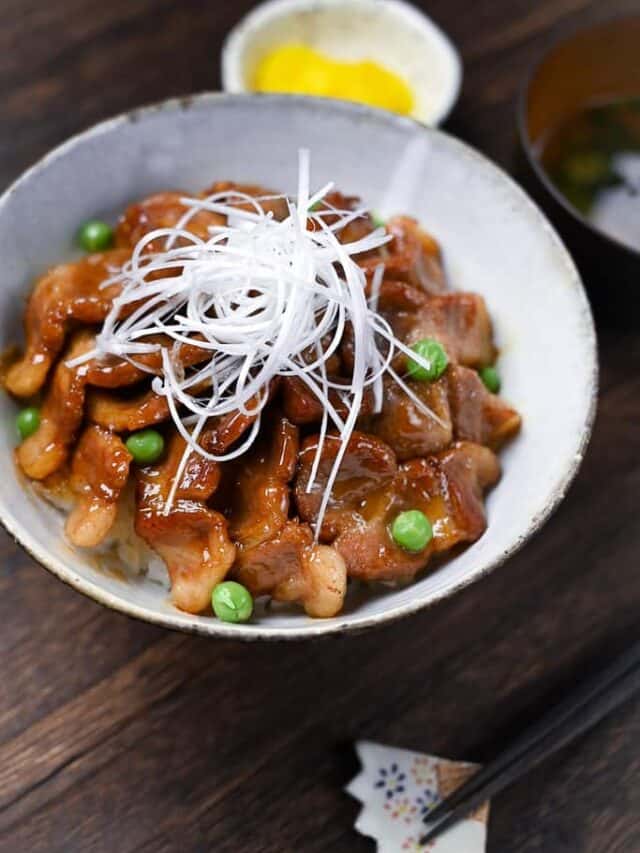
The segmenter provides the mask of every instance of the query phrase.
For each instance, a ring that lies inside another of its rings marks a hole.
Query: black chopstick
[[[424,843],[442,832],[497,793],[594,725],[612,710],[632,696],[640,687],[640,643],[636,643],[604,670],[586,681],[568,698],[548,712],[521,736],[495,760],[480,771],[426,815],[425,821],[429,826],[420,843]]]
[[[476,790],[485,785],[489,779],[493,777],[574,713],[580,707],[607,688],[611,684],[640,662],[640,643],[636,643],[606,668],[585,681],[563,701],[549,710],[542,718],[529,728],[520,736],[496,759],[471,777],[467,782],[429,812],[424,820],[431,822],[439,818]]]

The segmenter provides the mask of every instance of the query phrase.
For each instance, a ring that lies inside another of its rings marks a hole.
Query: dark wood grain
[[[514,732],[590,670],[640,635],[640,524],[640,337],[601,327],[602,393],[593,441],[579,477],[560,510],[527,549],[492,576],[428,612],[374,633],[313,644],[248,646],[170,634],[101,609],[46,574],[5,536],[0,536],[0,851],[157,853],[281,853],[291,851],[371,851],[374,847],[351,829],[358,806],[340,791],[358,767],[350,743],[361,736],[460,758],[484,761]],[[96,120],[144,102],[219,86],[218,53],[226,30],[253,4],[247,0],[109,0],[2,0],[0,38],[0,183],[4,185],[50,147]],[[621,710],[493,803],[489,853],[617,853],[640,850],[640,700]],[[516,164],[515,99],[528,68],[550,41],[582,23],[640,9],[630,0],[495,0],[469,4],[464,0],[430,0],[429,11],[458,43],[465,61],[465,89],[448,127],[512,171]]]

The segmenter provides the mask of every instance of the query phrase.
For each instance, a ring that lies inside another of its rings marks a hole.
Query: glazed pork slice
[[[405,551],[396,546],[388,532],[387,527],[395,497],[394,486],[399,473],[393,451],[380,440],[368,434],[354,433],[349,441],[324,519],[320,535],[323,542],[332,543],[344,560],[348,576],[372,580],[409,579],[426,564],[431,552],[430,547],[416,555]],[[300,518],[313,524],[317,518],[325,486],[340,444],[338,438],[326,442],[315,483],[310,492],[306,490],[319,437],[311,437],[304,442],[300,455],[298,478],[295,485],[295,494]]]
[[[103,388],[117,388],[132,385],[152,375],[160,375],[162,371],[162,353],[158,350],[153,352],[135,355],[135,364],[125,359],[112,356],[93,359],[87,363],[87,384]],[[166,335],[146,336],[145,341],[171,350],[175,362],[186,368],[199,364],[210,357],[210,353],[195,344],[180,344],[176,346]]]
[[[428,299],[416,313],[411,327],[404,341],[410,346],[423,338],[432,338],[438,340],[444,347],[451,361],[470,367],[480,367],[492,364],[496,358],[491,321],[484,299],[477,293],[453,292]]]
[[[162,356],[160,352],[140,354],[136,359],[140,366],[118,358],[94,359],[87,363],[87,384],[99,387],[89,389],[87,401],[87,417],[93,422],[117,432],[133,431],[169,420],[170,410],[166,397],[148,389],[133,394],[125,393],[121,395],[113,392],[119,389],[129,387],[153,375],[159,375],[162,371]],[[172,351],[172,358],[178,372],[198,364],[210,356],[206,351],[194,344],[173,345],[163,336],[148,339],[153,343],[157,343]],[[203,382],[200,387],[204,387],[209,383]]]
[[[345,560],[349,577],[365,580],[410,580],[426,566],[432,554],[446,551],[457,545],[477,540],[486,528],[483,498],[484,491],[498,481],[500,471],[497,459],[490,449],[468,443],[460,443],[447,450],[424,459],[414,459],[401,465],[391,489],[368,510],[366,524],[362,527],[350,526],[339,535],[333,544]],[[419,509],[430,519],[434,532],[433,539],[423,551],[415,554],[403,550],[394,543],[389,532],[392,521],[399,513],[409,509]]]
[[[459,291],[433,296],[424,294],[405,282],[394,280],[384,280],[380,288],[378,302],[379,311],[390,324],[397,338],[409,346],[424,338],[432,338],[438,340],[446,350],[450,361],[472,367],[479,367],[492,364],[496,357],[491,320],[484,300],[479,294]]]
[[[42,387],[55,359],[64,347],[66,335],[72,323],[95,324],[102,322],[112,307],[113,299],[120,291],[120,285],[115,283],[103,289],[99,287],[129,258],[129,250],[120,249],[88,256],[77,262],[54,267],[38,280],[28,300],[24,321],[26,344],[24,356],[10,368],[5,378],[5,386],[11,393],[21,397],[30,397]]]
[[[132,249],[146,235],[158,229],[169,229],[176,226],[189,209],[181,200],[190,193],[177,191],[169,191],[155,194],[137,203],[130,205],[118,222],[115,233],[116,246]],[[203,210],[199,210],[184,224],[184,229],[203,240],[208,240],[210,236],[210,228],[226,224],[226,218],[219,214]],[[150,253],[164,251],[166,241],[163,237],[150,241],[145,248],[145,252]],[[176,246],[185,245],[187,241],[180,237],[176,242]]]
[[[338,191],[332,191],[318,205],[317,212],[322,215],[323,222],[330,226],[338,222],[338,217],[330,212],[332,208],[339,211],[357,211],[361,206],[361,199],[356,196],[347,196]],[[372,232],[376,228],[369,212],[364,211],[361,215],[356,216],[347,224],[335,233],[341,243],[346,244],[356,242],[362,239]],[[371,251],[357,256],[359,261],[365,261],[380,257],[379,252]]]
[[[378,292],[376,309],[389,324],[395,337],[404,343],[416,322],[416,312],[422,308],[427,300],[426,294],[406,282],[385,279],[381,283]],[[342,373],[346,375],[352,375],[354,367],[354,336],[351,322],[346,322],[340,345],[340,353]],[[401,373],[405,372],[406,356],[398,351],[394,359],[393,366]],[[371,288],[367,284],[366,295],[370,300],[372,295]]]
[[[453,440],[464,440],[487,446],[496,451],[520,431],[521,419],[517,412],[498,396],[489,392],[475,370],[452,363],[441,378],[434,382],[424,382],[407,379],[407,384],[418,398],[436,417],[432,416],[422,408],[393,381],[386,379],[382,412],[368,421],[368,429],[387,443],[395,452],[400,462],[445,450]]]
[[[460,366],[451,365],[445,375],[448,388],[448,398],[451,409],[455,438],[488,446],[494,450],[498,449],[519,432],[521,424],[521,416],[498,395],[489,392],[478,375],[474,370]]]
[[[223,415],[210,418],[200,438],[200,444],[206,452],[216,455],[223,455],[241,438],[248,428],[254,424],[257,417],[262,415],[257,408],[260,402],[259,394],[247,400],[246,411],[235,410]],[[269,399],[273,398],[279,386],[279,376],[271,380],[267,393]]]
[[[286,376],[282,381],[282,404],[285,415],[293,424],[304,425],[318,422],[322,419],[324,410],[323,405],[316,395],[309,389],[305,382],[297,377]],[[331,402],[335,404],[339,402],[334,395]]]
[[[448,384],[445,376],[434,382],[421,382],[408,379],[406,382],[420,402],[432,412],[433,417],[420,406],[392,379],[385,379],[382,411],[370,420],[369,430],[379,437],[391,447],[400,461],[430,454],[444,449],[450,445],[453,435],[452,417],[450,409]]]
[[[117,435],[98,426],[88,426],[83,433],[73,455],[69,485],[76,498],[76,503],[66,522],[65,531],[72,544],[83,547],[93,547],[99,545],[109,533],[116,519],[119,498],[127,482],[132,457],[122,441]]]
[[[300,378],[287,376],[281,380],[282,394],[282,404],[284,413],[291,422],[297,425],[319,424],[323,417],[324,406],[321,401]],[[344,419],[348,414],[348,409],[339,392],[334,389],[329,389],[329,399],[337,414]],[[373,395],[370,389],[366,387],[360,409],[360,417],[371,414],[374,404]]]
[[[365,526],[352,525],[343,530],[333,543],[345,560],[348,576],[366,581],[409,581],[426,566],[432,554],[443,552],[457,545],[476,541],[486,529],[483,492],[499,479],[499,462],[489,449],[469,443],[460,443],[448,450],[425,459],[415,459],[401,465],[392,488],[368,508]],[[390,536],[389,529],[393,520],[399,513],[409,509],[419,509],[430,519],[435,534],[428,546],[419,553],[410,553],[398,547]]]
[[[119,221],[116,230],[116,246],[133,248],[141,238],[155,230],[175,227],[190,209],[183,203],[182,198],[194,197],[191,193],[184,191],[168,191],[155,194],[139,202],[129,206]],[[275,192],[256,185],[238,184],[227,181],[218,181],[198,195],[202,198],[215,194],[225,192],[230,194],[228,203],[239,209],[255,211],[255,207],[247,202],[234,202],[232,193],[241,193],[259,199],[258,203],[265,212],[270,213],[278,220],[284,219],[289,213],[287,201]],[[209,240],[212,228],[226,225],[227,217],[222,214],[206,210],[199,210],[184,224],[184,230],[193,234],[203,240]],[[145,248],[145,252],[155,252],[164,250],[165,242],[163,238],[151,240]],[[187,241],[179,238],[175,245],[186,245]]]
[[[216,504],[228,517],[231,536],[239,547],[239,554],[244,550],[276,537],[288,521],[290,491],[289,484],[294,474],[298,452],[298,429],[284,417],[276,413],[266,417],[260,435],[251,448],[236,461],[225,464],[223,482],[216,498]]]
[[[84,331],[75,333],[66,352],[56,366],[42,406],[40,424],[35,433],[24,440],[16,450],[17,462],[25,474],[32,479],[42,480],[63,467],[67,461],[73,444],[82,425],[86,388],[86,366],[68,367],[67,361],[91,350],[94,345],[94,334]]]
[[[447,284],[439,247],[435,239],[423,230],[415,219],[403,215],[390,218],[386,225],[386,231],[394,237],[378,254],[358,261],[360,265],[370,277],[380,263],[384,263],[384,278],[403,281],[428,294],[437,295],[446,291]]]
[[[286,198],[273,190],[255,184],[242,184],[229,181],[217,181],[205,190],[201,195],[205,197],[224,192],[230,194],[229,203],[241,210],[255,211],[255,206],[249,202],[233,201],[233,193],[240,193],[250,196],[256,200],[262,210],[266,213],[271,213],[276,220],[283,221],[289,214],[289,207]]]
[[[188,612],[197,613],[209,608],[213,588],[223,580],[234,561],[236,550],[228,535],[227,522],[222,514],[208,507],[207,502],[215,491],[220,480],[220,466],[194,452],[190,454],[170,510],[166,511],[169,494],[186,446],[180,435],[175,433],[171,439],[165,457],[159,464],[137,469],[136,506],[135,531],[166,563],[171,581],[171,597],[177,607]]]
[[[200,442],[205,451],[217,455],[222,455],[237,441],[242,437],[245,432],[255,421],[256,415],[239,411],[233,411],[226,415],[210,419],[209,424],[204,431]]]
[[[333,616],[341,609],[346,589],[346,576],[343,559],[332,548],[315,544],[309,527],[289,520],[290,489],[289,484],[295,472],[298,449],[298,430],[286,418],[274,413],[264,426],[262,435],[248,453],[236,462],[224,466],[223,483],[216,497],[219,506],[224,506],[229,519],[230,532],[238,547],[232,575],[247,587],[255,596],[268,595],[278,601],[301,603],[309,615],[319,617]]]
[[[112,392],[90,389],[87,396],[87,416],[90,421],[106,429],[118,432],[128,432],[138,430],[166,421],[170,416],[169,406],[166,397],[157,394],[151,390],[143,391],[131,397],[123,398],[115,396]]]
[[[476,541],[484,532],[487,526],[484,502],[484,493],[498,482],[501,474],[500,464],[496,456],[490,449],[471,442],[457,442],[448,449],[425,459],[410,460],[401,466],[394,486],[395,496],[393,514],[414,507],[422,510],[431,520],[434,533],[433,544],[434,552],[446,551],[460,544]]]
[[[253,596],[269,595],[276,601],[301,603],[308,615],[317,618],[328,618],[336,615],[342,609],[347,585],[346,569],[344,561],[338,552],[330,546],[315,544],[310,526],[289,520],[277,536],[250,548],[240,549],[231,575],[249,589]]]
[[[391,448],[375,436],[354,431],[349,440],[334,485],[331,498],[324,516],[320,537],[325,542],[331,542],[345,527],[360,526],[365,523],[367,512],[391,484],[397,472],[396,457]],[[309,484],[320,438],[317,434],[306,438],[302,444],[298,461],[298,472],[294,486],[295,500],[301,519],[314,523],[320,510],[324,490],[341,446],[341,440],[336,435],[326,435],[315,480],[310,489]]]
[[[426,565],[432,553],[444,551],[460,543],[476,541],[486,528],[483,501],[483,492],[499,479],[499,463],[491,450],[469,442],[461,442],[440,453],[406,462],[394,472],[389,467],[381,480],[375,476],[375,466],[371,465],[365,476],[360,464],[349,459],[354,453],[350,447],[344,463],[348,470],[360,470],[363,475],[355,483],[332,496],[321,534],[325,542],[329,540],[344,559],[349,577],[365,580],[409,580]],[[425,513],[432,523],[434,535],[428,546],[417,554],[406,551],[395,544],[389,532],[390,526],[397,514],[409,509],[418,509]],[[308,461],[301,458],[300,469],[302,477],[295,487],[296,499],[301,518],[310,523],[314,523],[320,504],[320,497],[329,464],[320,465],[317,490],[308,495],[304,486],[308,471]]]

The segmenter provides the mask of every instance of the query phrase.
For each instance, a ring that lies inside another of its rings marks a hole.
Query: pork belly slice
[[[237,441],[242,437],[245,432],[255,421],[256,415],[244,413],[238,410],[222,416],[209,419],[207,428],[203,432],[200,443],[207,452],[217,455],[222,455]]]
[[[367,514],[378,498],[390,486],[397,472],[396,458],[391,448],[375,436],[354,431],[349,440],[323,521],[320,537],[325,542],[332,542],[340,531],[348,526],[364,523]],[[316,477],[312,487],[307,490],[319,442],[319,435],[306,437],[302,444],[298,461],[298,472],[294,487],[296,504],[301,518],[309,522],[315,522],[319,512],[325,487],[341,445],[340,439],[334,435],[326,435]]]
[[[129,206],[119,221],[116,230],[116,245],[133,248],[142,237],[157,229],[174,228],[189,209],[180,200],[186,197],[194,197],[191,193],[184,191],[167,191],[152,195],[140,202]],[[189,219],[183,229],[204,240],[209,240],[211,227],[226,225],[227,217],[221,214],[205,210],[200,210]],[[237,184],[229,181],[221,181],[214,184],[198,195],[203,198],[219,192],[240,192],[254,197],[279,195],[273,191],[254,185]],[[273,198],[258,202],[265,212],[272,212],[276,219],[284,219],[290,212],[285,198]],[[164,251],[165,240],[161,238],[152,240],[146,247],[146,252]],[[234,203],[230,200],[231,204],[239,209],[255,211],[254,207],[248,203]],[[175,242],[175,246],[188,245],[187,240],[180,238]]]
[[[392,487],[374,505],[363,525],[352,525],[342,531],[333,544],[345,560],[348,576],[366,581],[409,581],[426,566],[432,554],[443,552],[457,545],[476,541],[487,527],[482,494],[498,480],[500,473],[499,462],[491,450],[471,443],[460,443],[447,450],[424,459],[415,459],[401,465]],[[392,521],[399,513],[409,509],[419,509],[431,520],[434,533],[433,539],[423,551],[415,554],[403,550],[394,543],[389,531]]]
[[[239,192],[257,199],[262,199],[257,203],[265,213],[272,213],[276,220],[283,221],[289,214],[289,209],[287,201],[280,193],[259,185],[249,184],[242,184],[229,181],[217,181],[199,195],[205,197],[222,192]],[[255,211],[255,207],[247,202],[234,202],[230,199],[231,204],[241,210]]]
[[[142,237],[158,229],[169,229],[175,227],[189,209],[180,200],[191,195],[187,192],[169,191],[155,194],[139,202],[129,206],[119,220],[115,232],[115,242],[118,247],[134,248]],[[184,230],[189,232],[204,240],[209,240],[211,227],[224,225],[227,219],[223,216],[209,211],[201,210],[194,214],[184,226]],[[148,243],[145,248],[146,253],[165,251],[166,238],[157,238]],[[188,245],[188,240],[179,237],[175,242],[174,246]]]
[[[265,419],[259,437],[248,451],[236,460],[223,465],[223,479],[215,498],[215,505],[228,517],[231,536],[238,545],[240,555],[244,548],[250,548],[275,537],[282,529],[288,520],[290,496],[289,484],[295,472],[298,449],[298,429],[278,413],[270,413]]]
[[[433,547],[435,552],[445,551],[461,543],[475,541],[484,533],[487,525],[484,504],[484,493],[498,482],[501,472],[499,460],[492,450],[472,442],[457,442],[448,449],[424,459],[413,459],[400,466],[394,487],[395,495],[393,508],[393,518],[398,512],[415,507],[422,510],[431,520],[434,532]]]
[[[446,290],[447,284],[438,243],[433,237],[421,229],[417,221],[411,217],[398,216],[390,218],[386,225],[386,229],[394,238],[380,251],[379,255],[357,261],[369,276],[380,263],[384,264],[385,278],[403,281],[428,294],[440,294]]]
[[[324,405],[302,380],[297,377],[284,377],[281,382],[282,390],[282,404],[284,413],[291,422],[297,425],[319,424],[323,418],[324,410]],[[331,389],[329,393],[329,398],[338,415],[344,419],[348,414],[348,409],[337,390]],[[365,416],[373,412],[374,399],[370,388],[365,388],[362,403],[360,407],[360,417]]]
[[[446,377],[442,377],[433,383],[407,380],[407,384],[416,396],[436,417],[432,417],[420,406],[392,379],[385,379],[382,411],[370,420],[370,431],[379,437],[391,447],[400,461],[430,454],[444,449],[450,445],[453,435],[452,418],[450,408],[448,383]]]
[[[374,463],[357,478],[361,455],[349,447],[344,464],[349,475],[332,496],[321,534],[324,541],[330,541],[344,559],[349,577],[365,580],[409,580],[426,565],[432,553],[444,551],[460,543],[476,541],[486,528],[482,492],[497,481],[500,472],[498,460],[490,449],[468,442],[461,442],[437,454],[406,462],[394,471],[392,466],[379,467],[382,476],[376,479]],[[398,513],[409,509],[419,509],[429,517],[434,529],[434,536],[430,544],[418,554],[405,551],[396,545],[388,530]],[[317,484],[309,496],[305,491],[310,462],[305,457],[305,445],[300,455],[300,477],[294,490],[301,518],[311,523],[315,521],[330,464],[328,459],[320,466]],[[334,453],[330,444],[328,453]]]
[[[426,564],[431,548],[417,555],[406,552],[395,545],[388,532],[387,526],[395,496],[395,484],[399,473],[394,453],[385,443],[371,435],[355,432],[349,441],[324,519],[320,535],[322,541],[332,543],[345,561],[348,576],[364,579],[388,579],[410,578]],[[326,442],[314,487],[307,493],[307,485],[318,441],[318,437],[310,437],[303,444],[299,460],[299,474],[295,486],[295,495],[300,517],[309,523],[315,523],[328,477],[340,445],[339,439],[329,436]]]
[[[315,423],[322,419],[324,409],[323,405],[303,381],[297,377],[285,377],[282,381],[282,400],[283,410],[287,418],[293,423],[300,425]],[[333,404],[338,402],[335,395],[332,399]]]
[[[259,394],[247,401],[247,412],[236,410],[221,416],[210,418],[206,427],[203,431],[199,442],[206,452],[217,455],[223,455],[240,439],[249,427],[253,425],[260,413],[253,413],[254,407],[260,403]],[[279,386],[279,378],[277,377],[271,380],[268,391],[269,400],[273,397]]]
[[[135,355],[136,365],[124,359],[113,356],[108,356],[98,359],[94,359],[87,363],[87,384],[103,388],[116,388],[132,385],[152,375],[160,375],[162,371],[162,355],[160,351]],[[174,342],[166,336],[158,335],[145,338],[145,342],[163,345],[174,353],[173,358],[175,362],[186,368],[199,364],[210,358],[210,352],[193,344],[180,344],[174,347]]]
[[[40,390],[55,359],[64,347],[66,336],[71,323],[94,324],[102,322],[111,308],[113,300],[120,291],[120,285],[116,283],[100,290],[100,285],[112,275],[129,257],[129,251],[120,249],[90,255],[77,262],[54,267],[38,280],[28,300],[24,321],[26,344],[25,353],[21,359],[11,366],[5,378],[5,386],[13,395],[27,398]]]
[[[317,212],[321,214],[324,223],[330,226],[338,222],[338,217],[330,212],[331,208],[342,211],[354,211],[362,207],[361,200],[358,196],[347,196],[338,191],[332,191],[319,204]],[[372,232],[376,228],[369,212],[365,212],[357,217],[336,232],[336,236],[343,245],[359,241]],[[359,262],[381,257],[378,250],[373,250],[354,256]]]
[[[423,291],[406,282],[390,279],[384,279],[379,286],[376,309],[389,324],[395,337],[402,342],[406,342],[416,322],[417,313],[424,307],[429,298]],[[354,367],[354,336],[351,322],[346,322],[340,346],[340,355],[343,374],[352,375]],[[405,373],[407,356],[398,350],[393,361],[393,367],[401,374]],[[370,281],[367,283],[366,296],[371,297]],[[384,345],[380,348],[384,351]]]
[[[92,349],[94,345],[94,335],[87,331],[75,333],[67,350],[56,366],[41,409],[41,420],[38,430],[22,442],[16,450],[17,462],[25,474],[32,479],[42,480],[62,468],[67,461],[71,446],[76,438],[83,419],[86,385],[86,366],[68,367],[66,362]]]
[[[453,292],[428,299],[416,313],[411,327],[406,336],[405,341],[409,346],[424,338],[433,338],[442,344],[452,362],[471,367],[481,367],[494,363],[497,354],[493,342],[493,335],[491,322],[484,299],[476,293]]]
[[[127,482],[132,457],[120,438],[112,432],[97,426],[89,426],[84,431],[75,450],[71,465],[70,487],[77,501],[66,522],[65,531],[72,544],[83,547],[95,547],[105,539],[115,522],[120,495]]]
[[[302,604],[307,614],[317,618],[328,618],[336,615],[342,608],[346,591],[347,580],[344,560],[333,547],[314,544],[312,531],[308,525],[289,520],[277,536],[254,546],[240,549],[231,575],[248,588],[255,597],[267,595],[280,602],[296,602]]]
[[[437,416],[438,421],[426,412],[392,380],[386,380],[383,407],[380,414],[370,419],[368,429],[387,443],[394,451],[401,462],[444,450],[453,439],[471,441],[497,450],[520,430],[521,419],[517,412],[498,396],[489,392],[475,370],[458,365],[451,364],[440,379],[432,383],[410,380],[406,380],[413,393]]]
[[[128,432],[142,429],[163,422],[171,416],[166,397],[161,396],[150,390],[142,392],[130,398],[120,398],[106,391],[98,391],[94,389],[89,391],[87,401],[87,416],[90,421],[106,429],[118,432]]]
[[[269,595],[277,601],[300,602],[310,616],[331,617],[341,610],[346,588],[346,575],[343,560],[333,549],[314,543],[310,527],[289,520],[290,489],[289,484],[295,472],[298,453],[298,429],[284,417],[274,412],[263,426],[262,434],[252,448],[236,462],[225,464],[222,484],[216,495],[216,506],[223,508],[229,519],[230,532],[238,547],[232,574],[256,596]]]
[[[207,506],[207,502],[218,486],[221,466],[194,452],[190,454],[171,508],[167,514],[166,507],[171,487],[186,446],[180,434],[174,434],[169,443],[165,457],[159,464],[136,469],[136,510],[135,531],[166,563],[171,581],[171,598],[177,607],[188,612],[197,613],[209,608],[213,588],[224,579],[235,558],[236,550],[228,535],[227,522],[223,515]]]
[[[396,337],[409,346],[424,338],[433,338],[443,345],[451,362],[459,363],[471,367],[485,366],[494,363],[497,354],[493,341],[492,325],[484,299],[479,294],[457,291],[429,297],[403,281],[385,280],[380,287],[378,303],[379,311],[389,322]]]
[[[464,367],[451,365],[446,372],[449,402],[451,409],[455,439],[481,444],[497,450],[520,431],[521,416],[499,396],[490,392],[475,371]]]
[[[157,393],[150,389],[140,391],[135,394],[117,394],[116,389],[100,390],[94,388],[89,390],[87,397],[87,417],[93,422],[117,432],[130,432],[161,423],[170,419],[171,410],[166,396]],[[221,454],[240,437],[255,420],[255,415],[235,411],[223,416],[211,419],[201,438],[201,444],[206,451],[216,454]],[[210,388],[210,381],[204,380],[197,385],[192,387],[191,392],[195,394]]]

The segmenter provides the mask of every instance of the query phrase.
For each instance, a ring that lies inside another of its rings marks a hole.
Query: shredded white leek
[[[297,198],[275,197],[287,202],[289,215],[280,222],[262,208],[260,199],[230,189],[204,198],[184,198],[185,214],[174,228],[154,230],[141,238],[129,259],[103,286],[119,283],[122,288],[97,337],[95,349],[68,364],[73,365],[109,355],[120,357],[151,373],[136,357],[161,350],[162,371],[151,380],[154,392],[166,397],[172,420],[187,446],[165,509],[169,512],[188,456],[193,451],[211,460],[225,462],[247,451],[259,432],[261,411],[267,403],[270,384],[277,376],[292,376],[300,379],[324,406],[317,451],[307,488],[313,489],[326,435],[332,427],[340,433],[341,445],[324,488],[315,530],[319,531],[344,453],[357,421],[365,391],[371,389],[376,412],[383,406],[383,375],[390,375],[422,410],[439,421],[390,366],[397,348],[421,362],[421,358],[396,339],[387,321],[376,311],[383,267],[374,272],[369,303],[366,298],[365,275],[353,256],[382,247],[390,238],[381,227],[357,241],[342,244],[337,237],[349,222],[364,214],[364,210],[338,210],[322,201],[332,188],[331,183],[314,193],[310,191],[309,151],[300,151]],[[239,445],[222,454],[209,453],[200,445],[200,437],[209,419],[237,411],[258,415]],[[351,377],[338,382],[328,377],[327,362],[339,348],[347,323],[352,327],[354,368]],[[189,232],[189,220],[201,210],[225,216],[227,224],[211,227],[208,240]],[[203,349],[201,363],[186,372],[177,356],[181,343]],[[164,240],[164,251],[148,252],[147,246]],[[160,334],[172,343],[168,346],[153,342]],[[342,402],[341,417],[334,405],[336,392]]]

